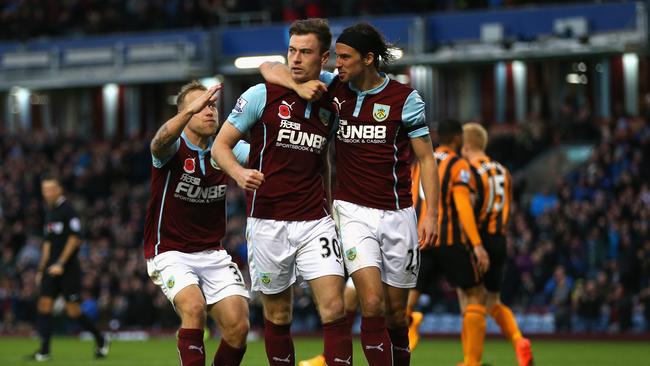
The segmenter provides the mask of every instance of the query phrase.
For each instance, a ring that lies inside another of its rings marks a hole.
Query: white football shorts
[[[281,293],[295,282],[298,274],[307,281],[328,275],[344,276],[344,267],[341,250],[333,219],[329,215],[321,219],[305,221],[283,221],[248,217],[247,224],[248,260],[252,286],[252,291],[260,291],[267,295]]]
[[[249,293],[245,286],[245,282],[239,269],[230,256],[225,250],[211,250],[190,253],[185,253],[177,251],[167,251],[147,260],[147,270],[152,281],[159,286],[172,304],[175,296],[184,288],[191,285],[198,285],[206,300],[207,305],[213,304],[229,296],[239,295],[248,299]]]
[[[366,207],[345,201],[335,200],[333,204],[334,208],[334,217],[339,233],[343,249],[345,264],[350,275],[360,269],[372,266],[380,268],[383,283],[398,288],[412,288],[416,285],[420,262],[418,245],[417,218],[413,207],[397,210],[384,210]]]

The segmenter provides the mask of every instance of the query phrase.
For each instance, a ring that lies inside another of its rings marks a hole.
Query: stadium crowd
[[[0,0],[0,38],[14,41],[47,36],[75,36],[119,32],[190,28],[207,28],[229,23],[231,19],[237,19],[238,13],[244,19],[252,19],[244,14],[254,12],[265,13],[268,20],[290,22],[297,19],[312,17],[343,17],[347,16],[418,13],[461,10],[477,8],[498,7],[557,2],[546,0],[450,0],[440,1],[414,0],[405,2],[360,0],[276,0],[269,1],[255,0],[82,0]]]
[[[509,264],[502,298],[518,312],[554,313],[556,330],[580,332],[625,332],[642,329],[650,330],[650,172],[644,168],[650,166],[650,126],[648,119],[621,117],[601,124],[599,137],[587,162],[560,180],[552,190],[535,194],[529,204],[517,198],[508,237]],[[29,330],[35,317],[37,292],[34,280],[42,239],[43,209],[38,175],[54,165],[60,172],[67,195],[81,213],[85,233],[80,255],[83,273],[83,310],[90,317],[99,320],[106,329],[175,329],[178,321],[169,303],[148,277],[142,253],[142,232],[150,170],[149,136],[125,138],[119,141],[85,140],[78,137],[36,132],[0,135],[0,333]],[[234,184],[228,191],[228,228],[224,244],[247,277],[245,237],[245,197]],[[314,330],[318,323],[315,307],[305,288],[296,291],[294,331]],[[457,311],[454,292],[443,283],[437,283],[429,311]],[[253,299],[251,322],[254,329],[263,323],[260,303]]]

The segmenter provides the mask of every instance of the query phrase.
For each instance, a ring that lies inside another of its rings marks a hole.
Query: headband
[[[373,52],[376,58],[380,57],[381,50],[382,46],[378,40],[374,37],[358,32],[343,32],[337,39],[336,43],[341,43],[349,46],[353,48],[359,52],[363,57],[369,52]]]

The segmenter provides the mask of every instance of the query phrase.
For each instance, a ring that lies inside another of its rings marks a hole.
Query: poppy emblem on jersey
[[[261,282],[266,285],[267,285],[271,282],[271,278],[269,273],[261,273],[260,276]]]
[[[346,251],[346,257],[349,261],[353,261],[357,256],[357,251],[356,247],[354,247]]]
[[[376,103],[375,103],[373,107],[373,117],[377,122],[381,122],[385,121],[388,117],[390,109],[390,106],[382,104]]]
[[[326,126],[328,126],[332,115],[331,111],[328,110],[323,108],[320,108],[319,111],[319,118],[322,123]]]
[[[295,102],[291,104],[283,100],[280,106],[279,105],[278,116],[282,119],[289,119],[291,118],[291,114],[292,108],[295,103]]]
[[[175,284],[175,280],[173,276],[166,281],[166,285],[168,289],[172,289]]]
[[[191,174],[195,172],[195,162],[194,158],[186,158],[184,162],[183,168],[186,173]]]

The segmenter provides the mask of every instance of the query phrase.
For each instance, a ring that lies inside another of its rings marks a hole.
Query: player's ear
[[[321,65],[324,66],[329,60],[330,55],[330,51],[328,50],[321,55]]]
[[[364,58],[363,57],[363,62],[365,66],[369,66],[373,64],[375,59],[375,54],[372,52],[368,52]]]

